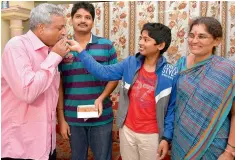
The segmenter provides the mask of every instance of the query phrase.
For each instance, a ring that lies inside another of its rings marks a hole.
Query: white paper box
[[[96,106],[94,105],[78,105],[77,110],[77,118],[98,118],[98,109],[94,107]]]

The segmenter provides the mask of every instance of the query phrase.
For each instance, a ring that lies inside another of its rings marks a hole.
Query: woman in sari
[[[177,96],[174,129],[174,133],[172,143],[172,159],[174,160],[187,159],[230,160],[234,159],[235,153],[235,63],[222,57],[216,56],[214,54],[216,45],[217,47],[221,41],[222,35],[222,26],[217,20],[211,17],[202,17],[194,20],[189,29],[188,42],[190,54],[187,58],[183,57],[178,61],[177,66],[180,71],[177,87]]]

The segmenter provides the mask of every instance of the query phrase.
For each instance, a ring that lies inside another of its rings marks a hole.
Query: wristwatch
[[[169,143],[167,144],[171,144],[171,140],[168,138],[164,136],[163,135],[161,139],[164,140],[165,140]]]

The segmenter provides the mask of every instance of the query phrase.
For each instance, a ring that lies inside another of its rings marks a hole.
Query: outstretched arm
[[[82,49],[78,42],[72,40],[68,40],[68,42],[70,45],[70,49],[79,53],[79,57],[86,69],[93,75],[97,78],[101,80],[111,81],[118,80],[122,79],[122,78],[127,61],[127,59],[124,60],[118,63],[110,65],[103,65],[99,63],[90,55],[84,50]]]
[[[100,96],[95,100],[95,105],[98,109],[99,113],[99,116],[101,116],[103,111],[103,103],[104,99],[110,95],[116,87],[118,85],[118,81],[111,81],[109,82],[108,82],[104,90]],[[114,47],[112,46],[109,50],[109,59],[108,63],[112,65],[112,64],[116,64],[118,62],[117,57],[116,51]]]

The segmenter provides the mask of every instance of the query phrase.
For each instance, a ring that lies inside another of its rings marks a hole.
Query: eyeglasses
[[[207,39],[212,38],[212,36],[208,36],[203,34],[198,34],[200,35],[196,36],[192,33],[189,33],[187,39],[189,40],[193,40],[195,38],[200,41],[206,40]]]

